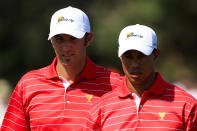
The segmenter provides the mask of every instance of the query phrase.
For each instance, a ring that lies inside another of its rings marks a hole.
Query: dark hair
[[[87,45],[87,41],[88,37],[87,39],[88,33],[86,31],[85,36],[84,45],[85,47]]]
[[[155,47],[152,52],[155,52],[157,49]]]

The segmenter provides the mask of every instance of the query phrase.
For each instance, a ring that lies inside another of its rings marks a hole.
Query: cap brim
[[[69,29],[56,29],[55,31],[51,31],[53,32],[49,34],[48,40],[49,40],[54,36],[60,34],[65,34],[70,35],[79,39],[80,39],[84,36],[86,32],[81,31],[77,30],[78,31],[71,29],[73,30]]]
[[[146,55],[150,55],[152,52],[154,48],[150,46],[149,47],[146,43],[142,44],[144,43],[136,43],[135,41],[135,44],[133,44],[130,42],[128,43],[122,43],[120,47],[119,45],[119,50],[118,55],[119,57],[127,51],[130,50],[136,50],[141,52]]]

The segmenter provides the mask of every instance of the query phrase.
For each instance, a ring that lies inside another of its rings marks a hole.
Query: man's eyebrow
[[[62,36],[60,35],[55,35],[55,38],[62,38]]]

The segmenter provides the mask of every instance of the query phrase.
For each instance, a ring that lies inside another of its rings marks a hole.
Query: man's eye
[[[57,42],[58,41],[62,41],[64,39],[61,37],[56,37]]]
[[[138,55],[138,59],[142,59],[146,57],[147,56],[143,54],[139,54],[141,55]]]
[[[65,40],[61,37],[57,36],[56,38],[55,36],[55,40],[57,44],[59,44],[63,42]]]
[[[127,53],[126,52],[123,56],[128,59],[132,59],[133,56],[131,54]]]
[[[70,39],[74,41],[75,40],[77,40],[77,38],[72,36]]]

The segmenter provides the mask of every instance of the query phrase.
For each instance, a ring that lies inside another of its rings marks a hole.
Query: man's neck
[[[67,67],[69,66],[64,66],[61,62],[57,62],[56,69],[57,72],[59,76],[60,76],[64,79],[67,80],[71,85],[74,81],[80,74],[83,70],[85,66],[85,62],[83,63],[78,64],[71,66]]]
[[[141,98],[144,91],[150,88],[154,82],[156,77],[156,73],[154,73],[149,77],[150,78],[143,83],[139,84],[132,84],[127,77],[127,81],[125,82],[127,82],[127,86],[133,94],[134,93],[135,93]]]

